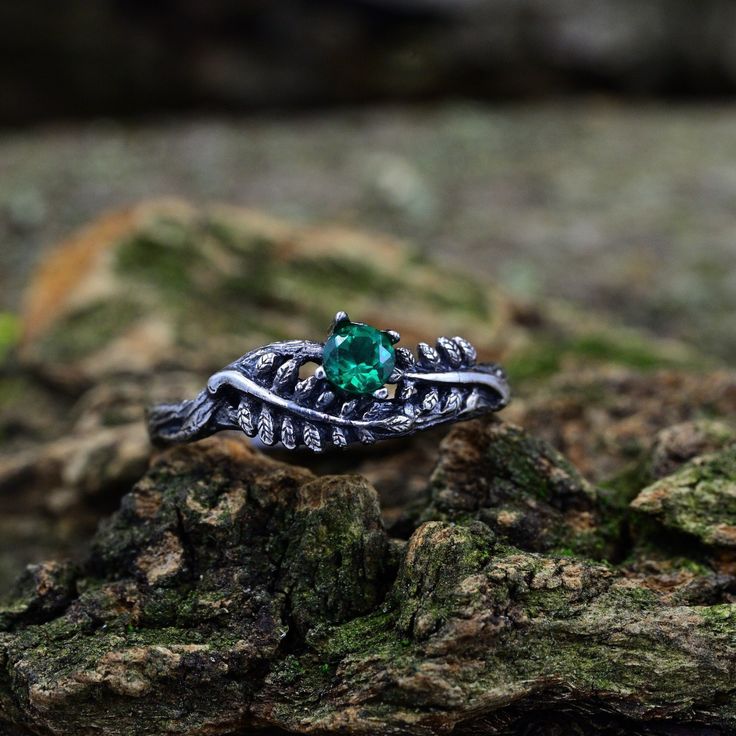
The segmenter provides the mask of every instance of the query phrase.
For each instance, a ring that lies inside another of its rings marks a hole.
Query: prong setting
[[[347,321],[343,321],[335,326],[324,344],[322,355],[322,363],[327,380],[339,390],[349,393],[368,396],[385,384],[395,366],[395,351],[388,333],[366,323]]]
[[[350,320],[347,312],[343,311],[337,311],[332,323],[332,331],[339,325],[345,322],[349,322]]]

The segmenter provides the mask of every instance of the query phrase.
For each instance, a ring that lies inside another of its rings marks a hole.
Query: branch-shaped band
[[[345,312],[338,312],[326,343],[298,340],[278,342],[253,350],[210,377],[206,387],[195,399],[153,407],[148,412],[149,434],[157,446],[194,441],[222,430],[238,429],[270,446],[279,442],[288,449],[306,446],[317,453],[331,446],[343,447],[355,442],[365,443],[408,435],[420,430],[500,410],[510,402],[510,391],[504,372],[498,365],[477,363],[475,347],[461,337],[437,339],[436,348],[420,342],[416,356],[407,348],[394,346],[399,340],[399,333],[351,322]],[[318,364],[312,375],[304,375],[309,364]]]

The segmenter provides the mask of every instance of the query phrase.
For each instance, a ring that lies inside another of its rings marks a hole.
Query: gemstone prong
[[[373,397],[377,399],[388,399],[388,388],[382,387],[373,392]]]
[[[338,311],[335,315],[333,322],[333,328],[338,325],[346,321],[350,321],[347,312],[343,311]]]
[[[317,380],[321,380],[326,378],[326,373],[324,368],[322,365],[318,365],[314,371],[314,376]]]
[[[400,333],[395,330],[385,330],[385,332],[388,336],[392,343],[395,344],[399,342],[400,338]]]

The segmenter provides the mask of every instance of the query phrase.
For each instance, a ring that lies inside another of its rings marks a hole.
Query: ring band
[[[338,312],[326,343],[298,340],[278,342],[253,350],[210,377],[206,386],[195,399],[152,407],[146,415],[152,443],[161,446],[194,441],[223,430],[241,429],[248,437],[257,435],[266,446],[279,443],[289,450],[305,446],[314,451],[405,436],[439,425],[467,419],[504,408],[510,402],[510,390],[503,370],[497,364],[477,363],[475,347],[462,337],[438,338],[435,349],[426,343],[418,344],[416,357],[409,348],[393,346],[400,340],[397,332],[350,321],[346,312]],[[318,364],[312,375],[301,377],[309,363]]]

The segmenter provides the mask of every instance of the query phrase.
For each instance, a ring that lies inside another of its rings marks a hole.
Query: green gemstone
[[[383,332],[369,325],[347,321],[337,325],[325,344],[323,351],[323,366],[328,379],[336,386],[348,392],[356,394],[369,394],[380,388],[385,384],[393,370],[395,361],[394,349],[388,336]]]

